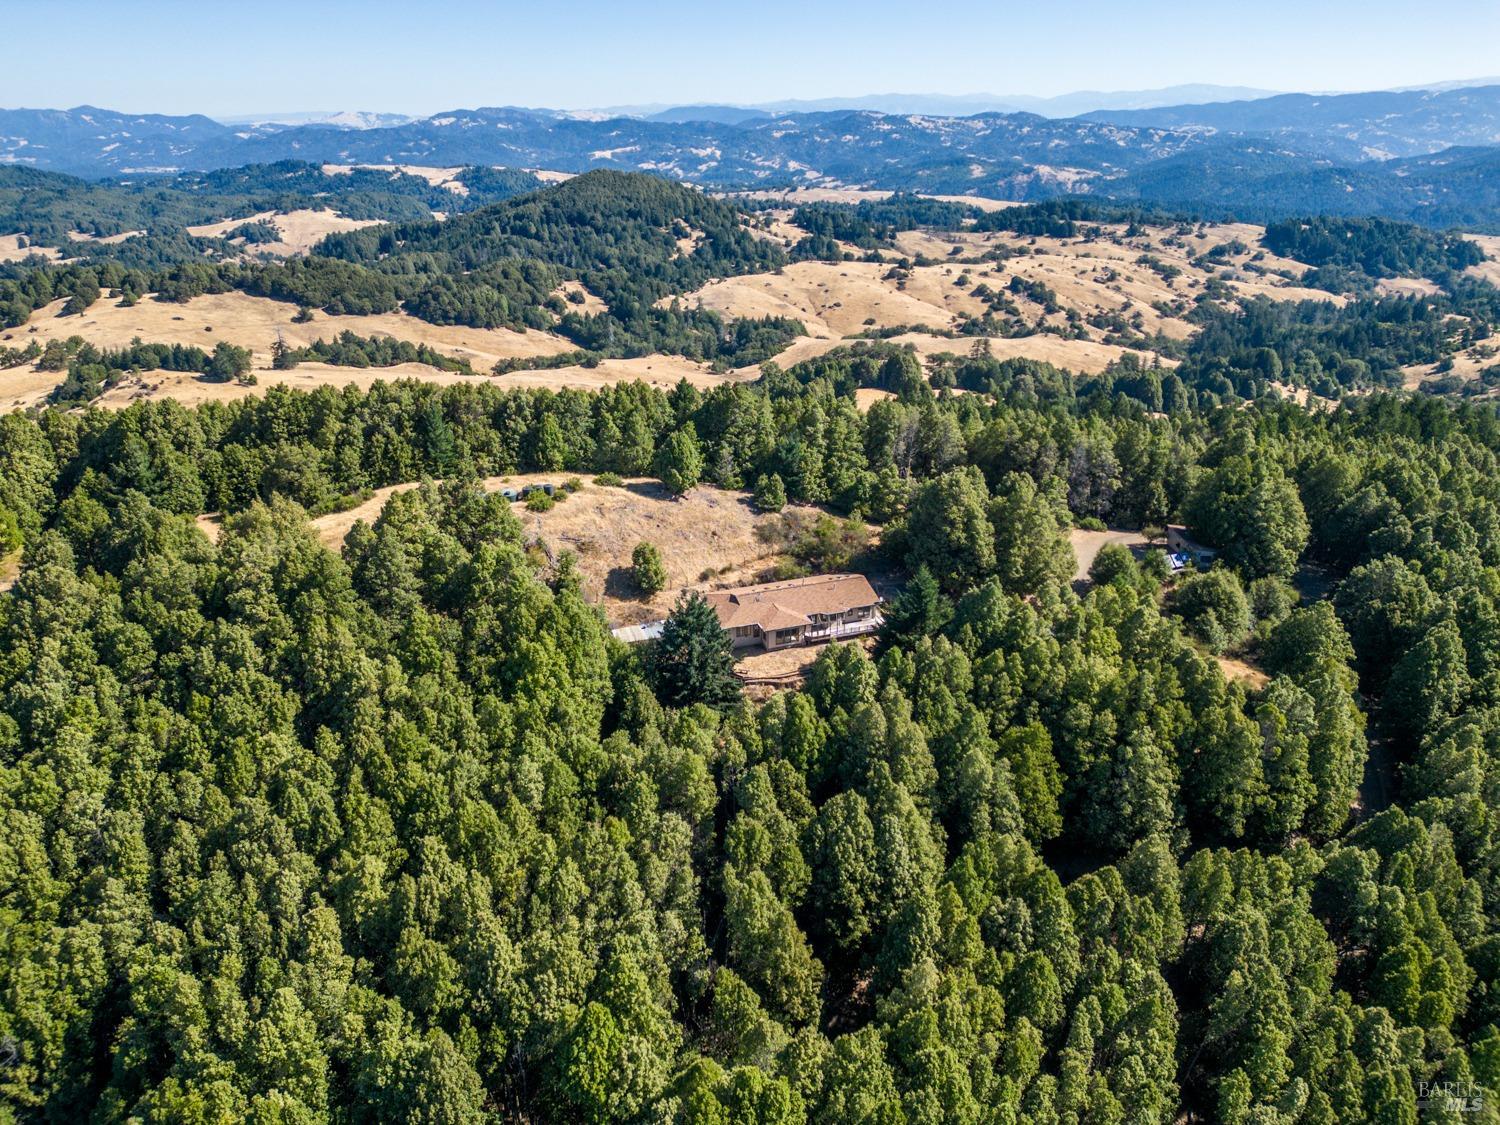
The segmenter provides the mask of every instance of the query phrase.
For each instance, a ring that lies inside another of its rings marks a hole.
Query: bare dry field
[[[1069,370],[1087,374],[1098,373],[1127,353],[1127,348],[1085,340],[1073,340],[1051,335],[1011,338],[989,337],[967,337],[953,338],[913,332],[890,337],[886,342],[903,346],[910,345],[924,361],[944,352],[960,355],[966,354],[976,343],[988,341],[992,356],[998,359],[1031,358]],[[776,357],[775,362],[784,367],[848,345],[851,341],[828,338],[803,338],[796,341]],[[1164,359],[1163,366],[1170,366],[1177,361]]]
[[[890,198],[894,193],[889,191],[847,188],[805,187],[778,191],[771,190],[725,193],[729,199],[736,198],[784,202],[788,207],[811,203],[856,203],[872,200],[878,201]],[[924,197],[944,201],[968,204],[984,211],[992,211],[1017,206],[1015,202],[978,196],[960,195],[929,195]]]
[[[294,305],[233,292],[201,296],[183,304],[158,302],[148,298],[127,309],[105,297],[80,316],[59,317],[62,300],[37,310],[24,326],[0,331],[0,343],[15,347],[78,336],[104,348],[124,347],[135,337],[147,342],[193,345],[209,349],[221,339],[252,350],[259,384],[314,385],[318,382],[365,385],[374,380],[407,376],[443,382],[474,377],[445,373],[417,363],[379,369],[336,368],[308,362],[288,373],[270,370],[270,351],[278,335],[295,348],[348,331],[364,336],[381,335],[427,345],[469,362],[477,372],[486,372],[500,359],[544,357],[573,350],[572,343],[546,332],[434,325],[401,312],[335,317],[318,314],[309,323],[293,323]],[[684,375],[704,385],[721,380],[702,366],[674,357],[648,357],[643,360],[606,361],[595,369],[568,368],[503,377],[512,385],[597,387],[622,378],[642,377],[673,383]],[[192,401],[254,393],[254,388],[209,384],[188,374],[157,372],[111,391],[115,403],[144,391],[153,396],[170,395]],[[0,372],[0,405],[29,405],[62,381],[62,373],[19,368]]]
[[[148,342],[191,344],[209,348],[221,338],[252,350],[258,361],[269,362],[270,350],[279,333],[291,346],[299,346],[349,330],[363,336],[382,335],[430,345],[485,369],[501,358],[544,356],[572,350],[573,345],[551,333],[434,325],[401,312],[333,317],[318,313],[310,323],[294,324],[295,305],[236,292],[200,296],[181,304],[144,299],[128,309],[105,297],[80,316],[58,317],[63,301],[54,302],[36,311],[24,326],[3,330],[0,340],[20,346],[28,339],[47,340],[78,335],[101,347],[121,347],[136,337]]]
[[[579,280],[569,280],[563,282],[552,291],[552,295],[561,296],[567,301],[575,295],[582,297],[581,301],[570,301],[574,308],[586,314],[592,315],[608,312],[608,306],[604,301],[585,287]]]
[[[628,479],[623,487],[599,487],[585,479],[585,487],[546,513],[533,513],[516,504],[528,540],[540,540],[554,552],[574,551],[588,600],[601,603],[612,626],[665,618],[681,592],[752,581],[778,556],[778,549],[756,537],[756,528],[780,522],[783,516],[756,513],[747,493],[700,486],[674,500],[657,481],[645,478]],[[631,574],[631,553],[640,541],[650,541],[660,549],[668,576],[668,587],[648,600],[638,596]],[[786,511],[793,517],[816,518],[817,509],[790,504]],[[567,473],[514,478],[515,482],[562,481]]]
[[[50,260],[58,260],[63,256],[58,248],[29,245],[23,247],[21,243],[23,236],[19,234],[0,235],[0,262],[16,262],[23,261],[29,257],[36,256]]]
[[[1242,298],[1343,300],[1294,283],[1306,267],[1259,250],[1260,227],[1219,223],[1196,228],[1156,228],[1130,235],[1122,225],[1104,226],[1090,238],[1019,237],[1005,232],[903,232],[896,241],[902,254],[931,263],[898,270],[891,262],[796,262],[778,271],[716,280],[679,299],[734,317],[788,316],[800,320],[809,332],[775,358],[783,367],[821,354],[870,329],[927,328],[941,334],[987,309],[975,292],[981,285],[1003,294],[1031,324],[1063,330],[1069,309],[1082,315],[1086,338],[1073,339],[1049,332],[989,340],[997,358],[1032,358],[1083,373],[1096,373],[1134,349],[1116,343],[1123,324],[1136,333],[1184,339],[1194,330],[1184,318],[1211,276]],[[221,339],[252,349],[259,386],[368,386],[377,380],[410,377],[445,383],[467,378],[413,363],[379,370],[304,364],[289,373],[270,370],[270,349],[278,336],[297,347],[346,330],[428,344],[486,373],[499,360],[542,358],[574,350],[572,343],[552,333],[436,326],[403,313],[339,317],[318,314],[310,323],[294,324],[292,305],[237,293],[203,296],[181,305],[145,299],[129,309],[103,298],[80,317],[59,318],[60,301],[38,310],[23,327],[0,333],[0,341],[15,346],[78,335],[101,347],[122,347],[134,339],[210,347]],[[604,360],[596,366],[516,371],[500,378],[505,386],[591,390],[629,379],[669,388],[683,378],[701,388],[757,376],[754,367],[723,375],[679,356]],[[110,389],[100,404],[117,407],[144,397],[175,397],[188,404],[255,394],[255,388],[211,383],[191,375],[150,372]],[[251,216],[278,225],[287,252],[299,252],[330,231],[364,226],[328,210]],[[63,375],[14,370],[0,373],[0,406],[27,406],[42,401]],[[976,340],[912,330],[888,338],[927,359],[942,353],[963,354]],[[839,189],[805,189],[792,193],[753,193],[764,198],[857,200],[886,194]],[[788,244],[804,233],[789,222],[790,210],[771,213],[761,236]],[[1016,278],[1048,287],[1061,308],[1056,312],[1007,286]],[[582,296],[579,309],[604,312],[602,300],[571,280],[558,293]],[[445,183],[457,169],[412,167],[434,183]],[[198,234],[225,234],[244,219],[191,228]],[[1479,370],[1486,356],[1460,357],[1460,374]],[[1229,246],[1211,265],[1200,260],[1208,249]],[[1013,252],[1002,261],[979,260],[996,249]],[[1412,386],[1432,372],[1413,368],[1407,377]]]
[[[753,236],[775,243],[784,249],[789,250],[808,233],[791,222],[792,209],[777,209],[758,213],[755,223],[748,223],[747,228]]]
[[[735,378],[710,372],[705,366],[679,357],[659,356],[603,361],[594,369],[576,367],[514,372],[504,376],[468,375],[436,369],[419,363],[406,363],[385,367],[361,368],[306,362],[289,371],[256,369],[256,385],[215,382],[194,373],[153,370],[123,379],[94,400],[95,405],[108,409],[119,409],[141,400],[171,398],[190,408],[206,402],[227,402],[263,393],[267,386],[284,386],[311,391],[323,386],[342,388],[350,385],[366,392],[373,384],[408,378],[440,385],[492,383],[506,388],[595,391],[618,382],[640,381],[667,390],[684,378],[703,390]],[[41,405],[62,378],[62,373],[21,369],[0,372],[0,409],[25,408]],[[751,369],[744,377],[754,378],[759,373]]]
[[[20,571],[22,556],[21,552],[15,551],[0,557],[0,593],[7,591],[13,587]]]
[[[621,359],[603,359],[594,369],[576,366],[548,369],[516,371],[493,379],[505,386],[562,389],[595,390],[620,382],[640,381],[662,388],[671,388],[684,379],[694,386],[705,389],[727,382],[758,378],[758,368],[749,368],[730,374],[715,373],[707,365],[679,356],[654,354],[649,356]]]
[[[299,209],[285,212],[265,211],[247,217],[188,227],[187,232],[197,237],[220,238],[244,224],[264,222],[276,228],[280,236],[277,242],[258,244],[246,249],[252,253],[291,256],[306,253],[328,234],[355,230],[379,224],[377,220],[354,220],[332,210]],[[235,243],[243,245],[243,239],[235,239]]]
[[[1500,235],[1465,235],[1468,239],[1478,244],[1485,253],[1487,260],[1464,270],[1468,275],[1490,281],[1492,284],[1500,285]]]
[[[127,377],[95,399],[94,404],[107,409],[120,409],[140,400],[171,398],[190,408],[207,402],[227,402],[263,393],[267,386],[284,386],[311,391],[323,386],[339,388],[351,385],[365,392],[377,382],[409,378],[442,385],[474,381],[475,377],[439,370],[420,364],[412,363],[383,368],[341,367],[318,363],[304,363],[289,371],[263,370],[256,371],[257,383],[251,387],[231,382],[215,382],[193,373],[162,371],[143,372],[136,378]]]
[[[1100,531],[1075,528],[1069,531],[1069,540],[1074,552],[1077,563],[1073,580],[1077,582],[1088,581],[1090,569],[1102,548],[1108,544],[1118,544],[1133,550],[1146,547],[1147,541],[1138,531],[1115,529]]]
[[[117,245],[135,237],[142,236],[147,232],[143,230],[130,230],[107,236],[97,236],[75,230],[67,232],[69,239],[75,242],[86,242],[104,245]]]
[[[585,475],[583,487],[545,513],[530,512],[520,501],[513,505],[528,542],[537,543],[554,559],[566,550],[575,553],[586,599],[602,606],[611,625],[633,624],[665,617],[683,590],[711,588],[756,581],[780,552],[756,536],[756,528],[779,523],[784,516],[756,513],[748,493],[698,486],[676,500],[653,478],[629,478],[622,487],[598,486]],[[417,486],[412,483],[378,489],[368,500],[351,509],[314,518],[309,523],[325,546],[338,551],[356,521],[375,522],[390,496]],[[661,551],[668,576],[668,588],[649,599],[642,598],[633,586],[631,553],[642,540],[654,543]],[[560,484],[574,474],[564,472],[490,477],[481,483],[488,491],[539,483]],[[210,514],[198,518],[198,526],[212,539],[218,539],[219,516]],[[794,519],[816,519],[818,508],[790,504],[784,514]]]
[[[22,366],[0,370],[0,410],[24,410],[44,403],[51,392],[63,380],[63,373],[37,370],[33,367]]]
[[[1375,287],[1377,293],[1382,296],[1416,296],[1429,297],[1439,295],[1442,291],[1441,287],[1431,280],[1423,278],[1386,278],[1377,281]]]
[[[294,306],[236,292],[198,297],[183,305],[144,300],[127,309],[105,298],[81,316],[59,317],[61,300],[35,312],[26,325],[0,333],[0,343],[10,346],[80,336],[100,347],[123,347],[136,337],[148,342],[196,345],[209,350],[219,339],[252,349],[257,386],[210,382],[192,373],[153,371],[117,384],[99,399],[100,406],[120,407],[143,398],[172,397],[188,405],[246,397],[272,384],[311,389],[322,385],[367,387],[377,381],[410,377],[443,384],[481,379],[510,387],[594,390],[617,382],[639,380],[667,389],[684,378],[703,389],[736,377],[754,377],[754,370],[739,376],[715,374],[706,365],[680,357],[660,355],[602,361],[594,368],[572,366],[491,376],[486,373],[499,359],[544,357],[573,350],[573,344],[551,333],[434,325],[400,312],[361,316],[317,316],[310,323],[293,324]],[[383,368],[356,368],[306,362],[287,372],[270,369],[270,350],[278,334],[292,347],[330,338],[347,329],[363,336],[382,335],[427,345],[468,361],[479,375],[469,376],[412,363]],[[64,373],[18,368],[0,371],[0,408],[22,408],[38,404],[64,379]]]
[[[1269,684],[1270,678],[1264,671],[1240,659],[1220,655],[1213,657],[1227,681],[1242,683],[1249,691],[1260,691]]]
[[[731,317],[790,316],[801,320],[811,335],[838,339],[873,326],[923,325],[948,329],[955,321],[954,311],[897,289],[895,283],[881,280],[891,267],[878,263],[846,262],[841,263],[799,262],[788,266],[779,273],[753,274],[714,281],[683,298],[684,304],[698,304]]]
[[[403,164],[323,164],[322,171],[328,175],[350,174],[355,168],[406,174],[425,179],[432,187],[440,187],[457,195],[468,195],[468,187],[455,177],[462,171],[462,166],[444,167]]]
[[[777,272],[718,279],[683,298],[731,317],[789,316],[802,320],[812,338],[795,342],[777,361],[785,365],[827,349],[820,341],[845,339],[869,329],[914,326],[951,330],[962,317],[980,315],[987,306],[972,293],[981,285],[1004,293],[1027,320],[1062,328],[1069,309],[1100,322],[1086,327],[1089,340],[1075,341],[1044,334],[995,342],[996,355],[1032,357],[1083,371],[1098,371],[1123,350],[1105,343],[1121,320],[1143,335],[1186,339],[1195,328],[1184,318],[1209,276],[1217,276],[1240,298],[1342,300],[1322,291],[1308,289],[1267,271],[1282,270],[1300,276],[1306,267],[1259,251],[1260,229],[1244,224],[1219,224],[1184,234],[1162,229],[1127,238],[1125,227],[1107,228],[1098,239],[1021,238],[1004,232],[902,232],[896,247],[910,258],[937,261],[894,273],[891,264],[855,261],[794,263]],[[1050,288],[1062,311],[1048,313],[1042,304],[1006,288],[1015,277]],[[914,332],[907,336],[924,355],[966,349],[968,341],[937,343]],[[798,230],[779,216],[762,236],[788,243]],[[1244,243],[1207,269],[1195,260],[1214,246]],[[1002,262],[972,261],[1000,248],[1023,252]],[[1160,265],[1138,261],[1148,254]]]
[[[1500,349],[1492,344],[1476,346],[1451,356],[1451,366],[1445,371],[1439,371],[1437,363],[1412,365],[1403,368],[1403,386],[1409,389],[1416,389],[1424,380],[1452,376],[1467,381],[1477,379],[1482,370],[1500,363]]]

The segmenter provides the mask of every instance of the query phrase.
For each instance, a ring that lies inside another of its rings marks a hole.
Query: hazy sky
[[[1500,0],[1207,0],[1200,2],[1097,0],[819,3],[815,0],[764,0],[726,4],[665,0],[634,4],[603,0],[537,0],[527,3],[270,0],[0,0],[0,23],[12,45],[0,70],[0,107],[66,107],[86,103],[122,110],[219,114],[354,109],[423,113],[488,104],[576,108],[663,102],[750,102],[894,92],[1054,95],[1080,89],[1141,89],[1195,81],[1291,90],[1369,89],[1493,75],[1500,71]]]

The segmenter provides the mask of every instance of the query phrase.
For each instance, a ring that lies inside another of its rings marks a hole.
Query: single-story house
[[[1201,569],[1211,567],[1217,558],[1217,549],[1197,543],[1189,537],[1185,527],[1181,525],[1168,525],[1166,529],[1167,541],[1169,555],[1184,555],[1195,566]]]
[[[709,592],[704,595],[737,648],[758,646],[767,650],[853,637],[874,632],[883,623],[877,607],[881,600],[865,576],[858,574],[832,574]]]

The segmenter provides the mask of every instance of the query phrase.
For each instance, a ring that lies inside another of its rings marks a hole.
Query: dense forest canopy
[[[896,1121],[1407,1121],[1438,1084],[1492,1098],[1500,1079],[1495,803],[1500,634],[1500,429],[1492,409],[1381,395],[1317,413],[1280,400],[1148,411],[1129,378],[1051,385],[1041,370],[1000,366],[986,395],[933,394],[909,351],[867,344],[707,393],[623,385],[593,395],[397,382],[368,391],[287,391],[189,410],[171,403],[0,418],[0,502],[26,547],[19,581],[0,601],[0,896],[7,955],[0,963],[0,1032],[15,1051],[0,1088],[16,1119]],[[883,522],[889,557],[914,575],[889,610],[879,652],[832,645],[801,688],[752,705],[698,677],[668,681],[663,667],[611,640],[565,555],[548,566],[481,475],[526,469],[640,473],[684,441],[723,488],[775,474],[788,495]],[[1079,596],[1065,530],[1077,518],[1139,526],[1181,514],[1228,564],[1162,600],[1160,570],[1115,556]],[[331,554],[303,522],[375,486],[442,477],[396,498]],[[1228,642],[1265,667],[1263,687],[1227,682],[1208,651]],[[1287,581],[1309,563],[1335,592],[1301,599]],[[193,525],[203,510],[229,513],[216,544]],[[873,384],[899,391],[861,413],[853,391]]]
[[[1414,276],[1440,279],[1485,260],[1479,245],[1453,234],[1440,234],[1405,224],[1379,219],[1333,219],[1323,217],[1311,219],[1296,219],[1268,225],[1263,241],[1275,253],[1309,263],[1323,271],[1333,267],[1375,279]]]

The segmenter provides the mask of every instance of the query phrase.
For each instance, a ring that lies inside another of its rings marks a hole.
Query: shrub
[[[1171,568],[1165,552],[1159,549],[1153,549],[1145,552],[1139,565],[1140,572],[1159,586],[1171,576]]]
[[[623,484],[623,478],[617,473],[610,471],[596,475],[593,479],[594,484],[601,487],[621,487]]]
[[[1133,557],[1129,549],[1121,544],[1115,543],[1107,543],[1100,550],[1090,568],[1089,577],[1096,584],[1106,584],[1118,582],[1128,585],[1133,584],[1139,573]]]
[[[649,597],[663,590],[667,583],[667,576],[661,555],[657,547],[650,542],[642,541],[635,548],[632,554],[633,574],[636,585],[645,596]]]
[[[753,498],[754,505],[759,511],[769,513],[780,512],[786,505],[786,496],[784,484],[778,473],[759,476],[754,489]]]
[[[1248,589],[1248,597],[1251,615],[1257,624],[1275,625],[1290,615],[1300,599],[1296,589],[1284,579],[1277,577],[1263,577],[1251,582]]]
[[[1172,595],[1171,609],[1182,618],[1189,631],[1201,639],[1211,651],[1221,652],[1245,636],[1250,627],[1249,605],[1239,580],[1232,571],[1221,567],[1205,573],[1192,575],[1183,581]]]
[[[868,543],[868,529],[857,519],[837,520],[826,514],[819,517],[812,526],[800,532],[790,546],[789,552],[799,565],[803,574],[810,572],[826,573],[849,569],[856,556],[865,550]]]
[[[252,355],[249,349],[236,346],[222,340],[215,347],[206,374],[215,381],[226,382],[233,380],[244,382],[252,367]]]
[[[0,557],[3,557],[19,549],[22,545],[22,536],[18,521],[14,513],[4,506],[0,506]]]
[[[554,498],[538,488],[527,495],[525,503],[528,511],[537,512],[545,512],[551,510],[555,505]]]

